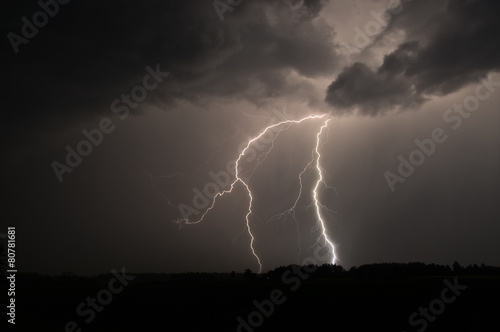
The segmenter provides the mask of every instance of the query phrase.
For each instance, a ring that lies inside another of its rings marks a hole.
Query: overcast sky
[[[19,269],[55,275],[67,270],[79,274],[96,274],[123,267],[135,272],[229,271],[259,268],[249,248],[250,238],[244,223],[249,201],[243,186],[237,185],[232,195],[225,195],[199,224],[182,227],[172,221],[183,217],[178,206],[193,206],[194,193],[213,181],[210,174],[221,174],[239,154],[242,146],[272,122],[324,114],[323,120],[309,120],[279,133],[271,150],[248,181],[254,198],[250,223],[264,271],[311,257],[318,234],[310,193],[317,178],[312,169],[304,175],[305,194],[297,206],[296,220],[269,221],[270,217],[291,207],[299,191],[299,174],[311,159],[317,133],[327,117],[331,119],[322,137],[321,162],[327,187],[320,187],[319,199],[332,213],[324,213],[325,225],[343,267],[382,262],[413,262],[500,265],[499,105],[500,101],[500,4],[494,0],[404,1],[346,0],[232,1],[232,7],[209,0],[176,1],[76,1],[43,8],[34,1],[9,1],[2,13],[1,73],[4,81],[2,96],[2,201],[0,233],[6,233],[7,226],[16,226]],[[68,151],[80,149],[87,156],[68,157]],[[272,145],[261,142],[264,153]]]

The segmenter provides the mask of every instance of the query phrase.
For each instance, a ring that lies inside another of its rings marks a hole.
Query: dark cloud
[[[296,6],[299,6],[299,11],[303,17],[307,18],[311,18],[316,17],[324,6],[328,1],[329,0],[292,0],[292,4]]]
[[[414,88],[410,84],[402,75],[380,71],[376,72],[365,65],[361,63],[354,63],[352,66],[345,68],[333,83],[328,88],[326,101],[336,108],[343,109],[351,109],[354,107],[359,107],[362,114],[367,115],[374,115],[396,106],[405,107],[414,107],[421,104],[424,100],[422,96],[416,93]]]
[[[335,66],[336,56],[331,46],[331,30],[312,23],[325,1],[294,1],[293,6],[281,1],[246,1],[224,14],[224,21],[220,21],[211,1],[193,1],[143,1],[140,5],[131,1],[121,1],[70,3],[59,8],[59,12],[27,45],[21,44],[19,54],[15,54],[8,40],[4,38],[2,72],[9,82],[5,94],[10,108],[7,116],[12,121],[34,122],[49,117],[92,115],[108,112],[110,103],[122,93],[127,92],[145,76],[145,67],[160,64],[161,70],[170,72],[171,76],[147,101],[155,103],[168,103],[177,98],[195,99],[198,95],[244,95],[251,85],[260,84],[261,95],[279,92],[287,83],[283,71],[294,70],[307,77],[331,74]],[[20,4],[10,12],[1,27],[5,35],[11,31],[20,35],[22,16],[30,17],[41,8],[34,6],[24,7]]]
[[[281,96],[290,93],[290,88],[298,85],[287,77],[294,72],[304,77],[310,78],[331,75],[337,67],[339,62],[333,46],[333,30],[329,26],[313,20],[321,8],[322,2],[307,4],[301,1],[296,1],[290,5],[282,1],[275,1],[267,3],[255,2],[249,4],[245,12],[238,12],[239,6],[234,12],[235,16],[228,16],[235,19],[223,23],[232,26],[230,29],[239,31],[239,52],[219,65],[216,69],[204,76],[202,81],[196,84],[184,85],[177,84],[176,88],[184,99],[194,100],[200,96],[217,96],[233,98],[243,98],[257,104],[265,98]]]
[[[26,45],[21,45],[19,54],[15,55],[10,45],[6,45],[10,61],[3,64],[3,71],[10,80],[8,100],[12,105],[11,114],[40,117],[71,112],[92,114],[109,110],[109,102],[139,82],[147,65],[154,66],[159,63],[162,69],[176,74],[181,79],[194,79],[202,73],[216,66],[238,51],[238,34],[228,29],[218,21],[217,15],[210,4],[193,1],[167,1],[163,2],[147,1],[138,6],[131,2],[105,2],[90,1],[82,3],[71,3],[61,7],[58,14]],[[6,30],[18,33],[22,28],[18,21],[15,25],[5,26]],[[25,11],[23,15],[31,17],[38,8]],[[33,98],[20,98],[29,94]]]
[[[430,13],[413,10],[419,6],[419,2],[413,2],[392,21],[386,33],[399,29],[407,31],[408,38],[415,38],[404,43],[393,52],[385,57],[383,64],[375,71],[361,64],[353,64],[350,68],[346,68],[328,88],[326,101],[336,107],[351,109],[358,107],[363,114],[374,114],[394,108],[403,108],[412,107],[421,103],[428,97],[435,95],[446,95],[454,92],[474,81],[480,76],[500,70],[500,43],[498,37],[500,33],[500,22],[498,18],[500,3],[492,0],[450,0],[445,12]],[[422,27],[423,20],[406,19],[408,15],[426,15],[430,25]]]

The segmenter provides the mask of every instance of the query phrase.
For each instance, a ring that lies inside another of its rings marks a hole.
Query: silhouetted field
[[[216,274],[194,273],[169,275],[165,274],[127,274],[136,276],[125,287],[119,287],[119,282],[109,283],[116,276],[107,274],[89,278],[68,275],[55,277],[41,276],[34,274],[18,274],[16,300],[16,331],[123,331],[314,331],[497,331],[500,305],[500,277],[498,268],[479,267],[475,270],[461,268],[438,270],[437,266],[400,264],[377,264],[344,271],[341,267],[332,266],[284,267],[259,276],[247,271],[243,274]],[[104,304],[93,309],[86,301],[97,296]],[[440,275],[421,275],[424,270],[447,272]],[[119,291],[108,298],[110,286]],[[66,328],[67,322],[75,321],[75,327]],[[413,313],[413,321],[408,321]]]

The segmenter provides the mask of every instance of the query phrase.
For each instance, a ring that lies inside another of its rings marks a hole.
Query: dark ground
[[[274,305],[273,313],[263,319],[261,326],[240,328],[240,331],[317,331],[422,331],[498,331],[498,318],[500,306],[500,275],[458,275],[456,283],[467,286],[452,303],[444,304],[444,313],[429,318],[426,328],[420,315],[412,327],[408,318],[421,307],[428,307],[433,300],[440,299],[443,289],[447,287],[443,280],[449,280],[453,285],[456,275],[430,276],[402,276],[392,277],[376,275],[349,277],[344,274],[327,277],[304,273],[306,280],[299,280],[296,273],[282,269],[271,275],[260,276],[237,274],[189,274],[177,275],[155,274],[139,274],[120,292],[114,295],[109,303],[88,323],[89,314],[77,314],[76,308],[89,297],[95,297],[103,289],[109,289],[109,281],[115,277],[111,274],[90,278],[71,276],[47,277],[30,274],[17,274],[16,321],[15,331],[66,331],[65,327],[68,321],[75,321],[82,331],[237,331],[239,315],[247,322],[249,314],[256,310],[253,301],[268,303],[272,290],[280,290],[286,298],[283,303]],[[5,278],[2,278],[2,292],[6,289]],[[434,301],[435,310],[440,310],[438,301]],[[450,290],[445,295],[449,298],[454,295]],[[254,319],[259,319],[259,315],[253,314]],[[287,273],[284,282],[282,273]]]

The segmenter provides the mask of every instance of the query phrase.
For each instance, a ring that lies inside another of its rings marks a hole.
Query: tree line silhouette
[[[275,280],[280,280],[286,271],[299,268],[309,275],[309,279],[349,278],[368,278],[372,279],[383,278],[399,278],[408,277],[431,276],[468,275],[500,275],[500,267],[486,266],[484,263],[479,266],[476,264],[463,267],[455,261],[451,267],[448,265],[426,264],[421,262],[403,263],[379,263],[362,265],[358,267],[355,266],[346,271],[341,265],[324,264],[319,266],[313,265],[302,266],[296,265],[281,266],[263,274],[260,278]]]

